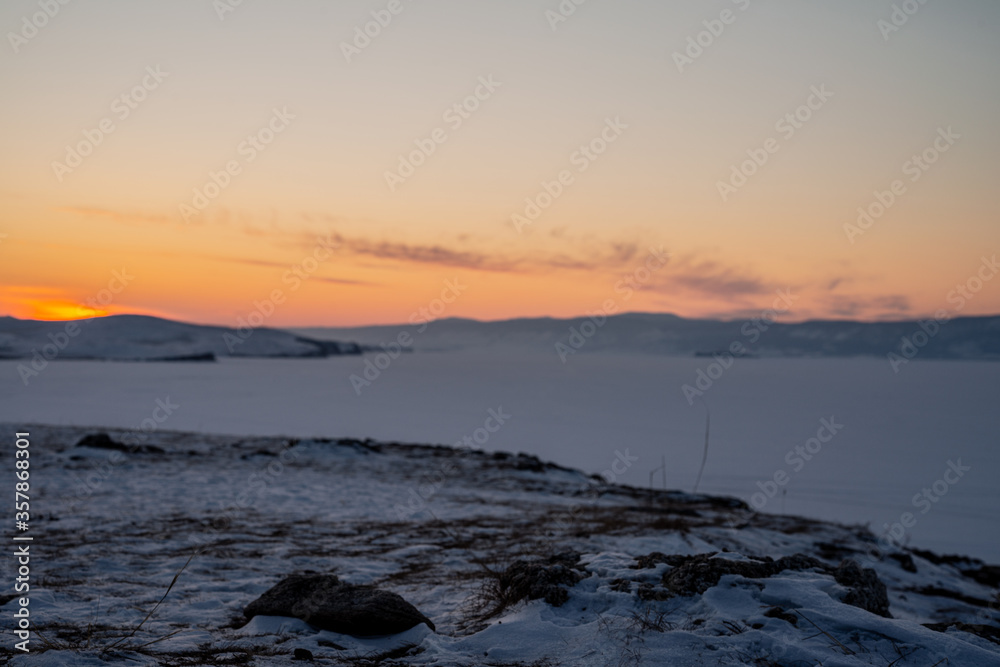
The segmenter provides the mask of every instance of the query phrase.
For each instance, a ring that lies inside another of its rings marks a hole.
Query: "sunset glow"
[[[0,168],[0,314],[37,319],[64,319],[128,312],[231,325],[281,292],[267,323],[272,326],[404,323],[456,279],[468,286],[441,317],[575,316],[598,310],[610,298],[621,311],[670,312],[689,317],[740,318],[766,307],[779,289],[797,296],[788,318],[914,319],[936,312],[1000,247],[1000,205],[993,194],[1000,111],[1000,5],[927,5],[898,32],[880,27],[892,3],[629,3],[589,3],[554,25],[544,6],[523,0],[488,7],[456,2],[409,5],[363,49],[352,43],[380,3],[246,3],[220,18],[207,2],[139,3],[68,4],[32,39],[10,45],[0,64],[9,97],[0,113],[4,132]],[[1000,313],[999,280],[968,299],[961,315]],[[728,7],[735,19],[695,57],[688,44]],[[135,278],[96,312],[86,306],[123,270]],[[13,1],[0,8],[0,22],[13,31],[34,3]],[[653,247],[670,254],[670,261],[640,281],[636,275]]]

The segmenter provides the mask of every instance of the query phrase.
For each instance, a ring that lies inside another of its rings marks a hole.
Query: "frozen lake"
[[[349,376],[362,376],[370,356],[296,360],[223,360],[218,363],[169,363],[53,362],[26,387],[17,373],[18,361],[0,361],[0,422],[65,424],[135,428],[152,417],[165,418],[158,428],[219,433],[373,438],[379,440],[452,444],[467,436],[481,439],[484,448],[527,452],[562,464],[615,477],[617,482],[647,487],[650,471],[665,462],[667,487],[692,490],[702,457],[706,403],[711,409],[711,448],[699,491],[737,496],[768,511],[858,523],[870,522],[876,534],[911,513],[903,542],[945,553],[964,553],[1000,563],[1000,531],[995,513],[1000,504],[1000,405],[1000,363],[914,361],[894,374],[885,359],[743,359],[724,372],[692,407],[682,392],[713,360],[616,354],[577,354],[564,365],[554,353],[491,350],[401,355],[358,393]],[[499,429],[489,410],[509,414]],[[177,405],[168,417],[156,401]]]

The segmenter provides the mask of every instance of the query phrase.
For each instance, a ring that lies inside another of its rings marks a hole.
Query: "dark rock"
[[[966,569],[975,565],[983,565],[982,561],[967,556],[957,555],[941,555],[930,551],[917,548],[909,548],[910,552],[936,565],[951,565],[961,570]]]
[[[776,563],[776,567],[778,572],[789,570],[796,571],[801,571],[811,569],[816,569],[824,572],[829,569],[826,564],[812,557],[801,554],[795,554],[793,555],[780,558]]]
[[[965,570],[961,571],[963,575],[974,580],[983,585],[992,588],[1000,588],[1000,566],[992,565],[985,565],[977,569]]]
[[[549,557],[548,562],[551,564],[561,564],[570,567],[575,566],[579,561],[581,557],[580,553],[571,551],[555,554]]]
[[[89,447],[97,449],[103,449],[121,451],[127,451],[125,445],[111,439],[107,433],[97,433],[87,435],[80,440],[75,447]]]
[[[899,553],[891,553],[890,557],[899,562],[902,569],[911,573],[916,573],[917,569],[911,555]]]
[[[652,583],[645,582],[640,584],[636,592],[636,596],[641,600],[646,601],[664,601],[674,597],[673,593],[661,587],[655,587]]]
[[[723,575],[734,574],[753,579],[766,578],[778,572],[774,561],[770,559],[754,561],[736,561],[723,558],[716,558],[711,554],[701,554],[687,557],[685,562],[664,573],[662,583],[675,594],[681,596],[700,595],[710,588],[716,586]]]
[[[976,598],[953,590],[947,589],[937,586],[922,586],[924,587],[906,589],[922,595],[941,597],[962,602],[969,605],[984,608],[988,608],[992,607],[991,602],[980,598]]]
[[[662,578],[663,585],[676,595],[683,596],[699,595],[718,584],[722,576],[734,574],[751,579],[767,578],[785,571],[799,571],[811,569],[833,575],[836,581],[849,589],[842,602],[891,619],[886,588],[873,569],[862,569],[854,560],[844,560],[838,568],[834,569],[814,558],[801,554],[784,557],[776,561],[770,558],[737,561],[714,557],[712,553],[686,557],[684,562],[665,572]]]
[[[309,650],[301,648],[295,648],[293,655],[293,660],[299,660],[312,661],[314,658],[313,654]]]
[[[632,566],[632,569],[650,569],[654,568],[661,563],[666,563],[672,567],[675,567],[684,563],[690,558],[690,556],[676,555],[666,555],[660,552],[653,552],[647,555],[635,557],[636,564]]]
[[[317,628],[359,637],[392,635],[402,632],[423,622],[434,631],[434,624],[399,595],[369,586],[345,584],[333,575],[293,575],[284,579],[244,608],[244,614],[248,619],[258,615],[296,617]]]
[[[765,616],[782,620],[794,626],[797,626],[798,617],[796,615],[786,612],[782,607],[772,607],[764,613]]]
[[[573,586],[584,577],[580,572],[561,563],[546,565],[518,560],[513,563],[500,575],[498,583],[500,589],[506,592],[508,599],[512,601],[542,599],[554,606],[560,606],[568,600],[568,591],[561,586]]]
[[[892,618],[889,609],[889,603],[886,586],[878,577],[873,569],[863,568],[855,561],[848,559],[843,561],[837,569],[832,572],[836,582],[850,589],[842,602],[887,618]]]
[[[610,584],[610,588],[617,592],[629,593],[631,589],[631,581],[623,578],[615,578]]]
[[[166,452],[162,448],[150,445],[137,445],[129,446],[113,440],[107,433],[97,433],[87,435],[76,444],[76,447],[85,447],[130,453],[151,454],[162,454]]]
[[[569,594],[567,589],[557,586],[551,586],[546,589],[544,597],[544,601],[550,605],[556,607],[560,607],[569,600]]]
[[[924,624],[928,629],[943,633],[952,628],[959,631],[969,633],[980,637],[996,644],[1000,644],[1000,628],[992,626],[979,624],[968,624],[956,621],[951,622]]]
[[[821,541],[814,544],[820,556],[828,560],[835,561],[839,561],[853,554],[857,553],[856,549],[849,548],[842,544],[837,544]]]
[[[517,470],[524,470],[534,472],[544,472],[545,466],[538,457],[521,453],[519,453],[514,460],[513,468]]]

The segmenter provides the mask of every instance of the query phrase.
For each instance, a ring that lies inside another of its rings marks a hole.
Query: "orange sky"
[[[456,280],[465,286],[440,317],[574,316],[597,310],[611,298],[617,309],[734,318],[766,309],[780,288],[798,295],[789,318],[916,318],[950,306],[947,295],[1000,249],[994,163],[1000,147],[1000,48],[994,38],[1000,7],[974,1],[924,6],[897,32],[880,28],[892,5],[851,0],[830,7],[800,3],[630,3],[589,3],[553,30],[540,3],[521,0],[489,7],[443,0],[410,4],[348,62],[342,48],[384,3],[246,3],[220,20],[207,2],[181,1],[152,7],[116,0],[95,5],[67,5],[32,38],[12,46],[0,58],[0,78],[10,92],[0,115],[0,314],[44,320],[130,312],[230,325],[274,300],[269,326],[341,325],[405,322]],[[675,57],[727,7],[734,20],[680,72]],[[1000,313],[1000,281],[986,283],[962,308],[963,315]],[[0,24],[15,31],[38,7],[18,0],[0,7]],[[866,230],[853,229],[860,206],[873,211],[895,199]],[[646,274],[651,247],[671,254],[667,264]],[[223,187],[195,216],[196,191],[213,193],[213,179]],[[547,205],[529,225],[526,221],[526,197]],[[412,176],[398,165],[417,149]],[[913,161],[926,151],[933,165]]]

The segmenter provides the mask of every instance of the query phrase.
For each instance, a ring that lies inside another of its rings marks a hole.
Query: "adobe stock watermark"
[[[560,24],[564,23],[570,19],[576,12],[579,7],[585,4],[589,0],[561,0],[555,8],[546,10],[544,15],[552,31],[555,32]]]
[[[121,444],[127,447],[127,453],[132,454],[138,452],[149,439],[149,435],[158,430],[182,405],[173,402],[169,396],[154,401],[154,407],[149,417],[144,418],[136,428],[124,434],[120,439]],[[117,466],[127,459],[126,452],[112,450],[103,462],[91,465],[91,470],[82,477],[74,473],[70,473],[76,484],[76,498],[81,500],[90,496],[112,477]]]
[[[223,500],[219,501],[219,513],[198,531],[192,531],[193,539],[203,547],[208,541],[208,535],[217,536],[231,527],[240,514],[252,507],[257,501],[271,486],[275,485],[286,470],[286,467],[297,461],[300,453],[294,449],[297,441],[289,440],[267,465],[247,476],[246,483],[240,486],[234,501],[227,502]]]
[[[717,181],[717,189],[724,203],[748,183],[749,179],[758,173],[782,147],[778,138],[770,137],[759,147],[746,150],[747,159],[737,165],[732,165],[729,179]],[[823,85],[812,86],[809,94],[804,103],[792,111],[779,118],[774,127],[784,141],[790,141],[815,115],[835,95]]]
[[[966,473],[972,470],[972,466],[963,466],[960,457],[956,460],[949,460],[941,477],[912,497],[910,505],[922,515],[926,515],[948,494],[949,490],[963,479]],[[907,532],[919,523],[919,515],[908,511],[902,513],[896,522],[883,524],[883,532],[875,544],[869,548],[865,555],[872,562],[880,560],[887,551],[905,546]]]
[[[83,138],[76,143],[65,147],[65,156],[62,162],[54,161],[50,164],[58,182],[62,182],[65,177],[83,164],[85,158],[93,154],[97,147],[101,145],[107,136],[113,133],[117,128],[115,121],[124,122],[149,97],[150,93],[158,88],[170,73],[161,71],[159,66],[147,66],[143,77],[140,82],[127,91],[114,98],[110,105],[111,114],[103,118],[92,128],[87,128],[82,131]]]
[[[936,311],[933,317],[919,321],[917,330],[901,338],[898,348],[887,354],[888,362],[894,373],[899,373],[901,367],[916,357],[940,332],[943,326],[959,315],[966,306],[1000,271],[1000,265],[995,254],[989,258],[984,256],[977,271],[963,282],[956,285],[946,296],[946,301],[954,307],[950,310],[944,309]]]
[[[572,169],[562,169],[553,181],[541,181],[541,188],[536,195],[526,198],[524,207],[520,213],[514,213],[510,218],[517,233],[523,233],[523,228],[534,223],[565,191],[570,186],[574,184],[576,177]],[[597,136],[582,145],[570,155],[569,162],[578,174],[582,174],[618,140],[629,126],[617,116],[613,119],[606,117],[604,126]]]
[[[697,369],[696,378],[693,384],[684,384],[681,389],[690,406],[694,405],[695,399],[701,397],[734,365],[736,360],[750,352],[742,338],[731,342],[727,350],[717,352],[713,355],[714,361],[710,362],[707,367]],[[765,332],[777,321],[779,316],[789,312],[797,297],[792,294],[790,289],[776,291],[777,296],[770,309],[763,310],[760,315],[743,323],[739,333],[752,345],[757,343]]]
[[[287,107],[273,109],[271,118],[259,129],[237,145],[236,154],[243,159],[230,159],[220,171],[209,171],[208,180],[200,187],[195,187],[190,203],[179,203],[179,212],[186,224],[203,212],[232,183],[232,179],[242,173],[243,167],[251,163],[274,142],[277,137],[288,128],[295,115],[288,112]]]
[[[461,460],[475,452],[481,451],[493,436],[512,418],[511,414],[505,413],[502,405],[497,408],[487,410],[488,415],[481,427],[477,428],[454,443],[453,447],[461,453],[461,457],[450,457],[434,471],[422,476],[418,485],[408,490],[406,505],[398,504],[394,507],[398,520],[406,520],[424,510],[429,502],[443,487],[448,479],[457,475],[460,471],[456,459]]]
[[[428,136],[413,140],[415,148],[408,153],[399,155],[396,171],[385,170],[384,175],[387,185],[393,193],[411,177],[415,174],[417,169],[424,165],[431,156],[435,154],[439,146],[447,142],[450,138],[449,131],[454,132],[458,131],[486,101],[490,99],[503,84],[495,80],[492,75],[479,77],[477,86],[471,94],[451,105],[442,115],[442,119],[449,128],[438,127],[431,131]]]
[[[858,237],[863,235],[899,201],[908,191],[906,182],[902,179],[895,179],[885,191],[877,190],[873,193],[875,199],[866,206],[858,207],[856,223],[844,223],[843,228],[849,242],[853,245]],[[952,126],[937,128],[937,135],[932,144],[919,153],[912,156],[901,167],[903,175],[908,177],[910,183],[917,183],[931,167],[961,139],[961,135],[954,132]]]
[[[225,20],[226,16],[234,12],[243,5],[244,0],[213,0],[212,6],[215,11],[220,22]]]
[[[373,10],[369,13],[373,19],[355,27],[353,37],[350,42],[342,41],[339,46],[346,60],[350,64],[353,58],[359,55],[372,44],[393,21],[396,17],[404,11],[406,6],[402,0],[390,0],[383,9]],[[407,0],[408,4],[413,0]]]
[[[830,443],[839,432],[846,426],[837,422],[836,417],[832,416],[828,419],[822,418],[815,435],[787,452],[784,459],[791,471],[781,468],[775,471],[769,480],[757,481],[756,485],[760,491],[751,494],[749,504],[756,513],[762,511],[769,501],[775,498],[781,489],[788,484],[794,475],[802,471],[810,461],[820,453],[824,445]]]
[[[22,16],[19,32],[8,31],[7,37],[15,54],[32,39],[36,37],[49,23],[53,19],[58,15],[63,7],[69,4],[72,0],[38,0],[37,4],[41,10],[30,15]]]
[[[885,42],[889,41],[890,37],[893,33],[897,32],[909,22],[910,18],[916,15],[923,6],[927,4],[928,0],[904,0],[901,4],[892,4],[892,11],[888,19],[880,19],[876,22],[876,26],[882,35]]]
[[[560,340],[555,343],[555,350],[562,363],[566,364],[570,356],[580,351],[598,332],[607,322],[608,318],[619,311],[620,305],[617,298],[607,298],[596,312],[588,312],[586,320],[578,326],[569,326],[567,342]],[[644,262],[616,282],[614,289],[615,294],[620,295],[622,301],[629,301],[635,292],[650,282],[654,273],[662,269],[668,262],[671,254],[664,251],[662,247],[651,247]]]
[[[356,373],[352,374],[348,378],[357,396],[361,395],[364,390],[372,386],[392,364],[397,359],[407,350],[412,348],[415,338],[409,331],[403,330],[389,343],[381,345],[382,351],[375,354],[371,358],[364,356],[364,369],[360,375]],[[416,335],[423,334],[433,320],[439,318],[468,288],[457,278],[446,281],[440,295],[409,315],[408,321],[417,327]]]
[[[285,292],[282,288],[274,288],[266,298],[253,302],[253,309],[247,314],[246,318],[238,317],[235,335],[226,331],[221,335],[230,353],[234,353],[239,345],[243,344],[253,335],[254,331],[264,325],[267,321],[288,298]],[[328,234],[326,238],[318,238],[309,255],[292,265],[282,276],[282,283],[288,286],[290,292],[296,292],[332,255],[333,251],[342,245]]]
[[[673,60],[680,73],[684,72],[685,68],[695,63],[722,35],[728,27],[737,21],[739,14],[733,10],[726,8],[720,13],[717,18],[707,19],[701,22],[705,29],[688,37],[686,46],[683,51],[674,51],[672,55]],[[746,11],[751,6],[751,0],[731,0],[740,12]]]
[[[60,332],[48,334],[50,342],[37,349],[32,349],[33,356],[28,364],[20,363],[16,369],[24,385],[28,386],[32,379],[39,376],[48,366],[49,362],[54,360],[66,350],[87,324],[94,319],[68,320]],[[112,271],[112,277],[105,288],[100,290],[97,294],[84,300],[85,305],[96,313],[101,311],[115,300],[116,296],[125,290],[135,278],[123,267],[120,271]]]
[[[588,507],[593,507],[600,497],[602,485],[612,485],[618,483],[618,478],[625,476],[640,458],[631,455],[628,448],[623,451],[616,449],[611,463],[608,468],[601,472],[599,476],[602,481],[598,481],[595,477],[589,477],[574,495],[580,495],[591,498],[591,502],[583,503],[575,503],[554,515],[551,528],[564,531],[572,528],[576,519],[576,515]]]

